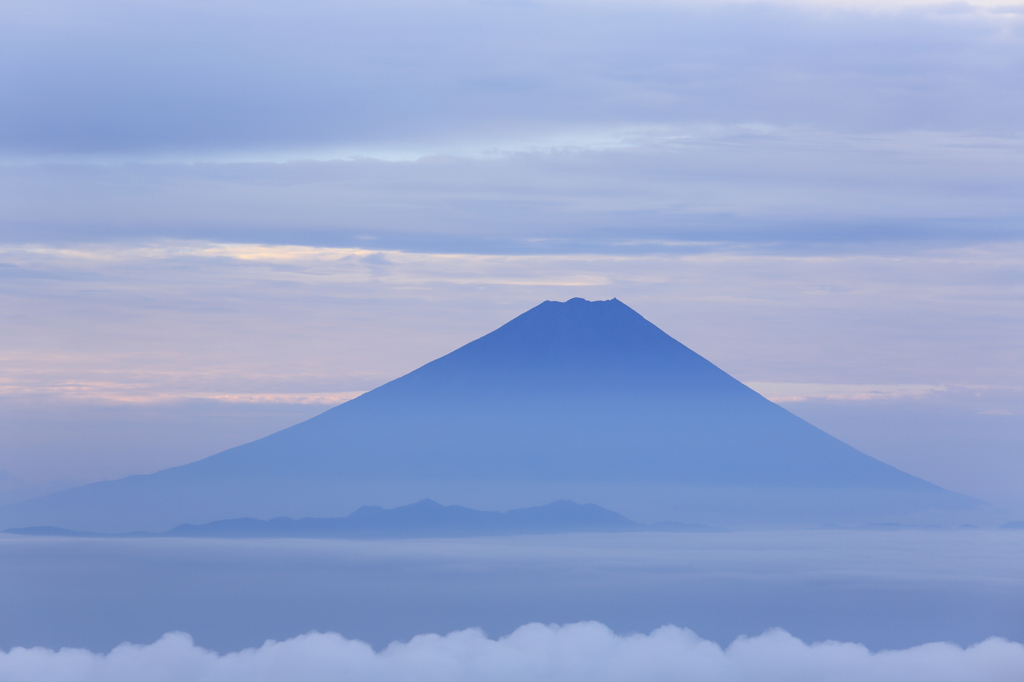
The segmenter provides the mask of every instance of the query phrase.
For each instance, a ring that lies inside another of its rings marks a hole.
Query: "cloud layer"
[[[384,161],[370,159],[287,163],[121,164],[0,164],[0,224],[5,241],[62,243],[147,237],[173,237],[433,251],[459,250],[486,253],[661,251],[695,242],[721,242],[796,250],[879,247],[923,243],[974,243],[1018,238],[1018,216],[1024,215],[1024,200],[1016,190],[1024,181],[1024,141],[1015,135],[985,136],[964,133],[838,134],[798,128],[680,127],[629,137],[614,149],[563,148],[531,150],[482,158],[431,156],[416,160]]]
[[[42,395],[133,402],[187,399],[332,403],[343,400],[406,372],[484,334],[545,299],[620,297],[685,344],[776,399],[913,397],[956,386],[1024,388],[1017,343],[1022,321],[1005,310],[1024,294],[1024,250],[1017,244],[938,249],[911,254],[800,255],[760,253],[726,245],[702,244],[656,253],[584,254],[483,254],[163,240],[126,245],[95,244],[72,247],[0,246],[0,294],[6,299],[11,323],[2,348],[11,361],[0,374],[0,396]],[[388,313],[378,328],[349,332],[374,309]],[[400,337],[402,330],[416,329],[416,343]],[[445,325],[430,326],[445,307]],[[416,310],[424,303],[434,307],[429,317]],[[745,337],[756,330],[756,349]]]
[[[687,680],[694,682],[865,682],[1017,682],[1024,673],[1024,645],[994,638],[964,649],[953,644],[933,643],[904,650],[873,653],[859,644],[827,642],[808,645],[780,630],[734,641],[726,650],[690,631],[667,625],[647,635],[618,636],[600,623],[586,622],[563,626],[527,625],[496,641],[473,629],[442,635],[422,635],[377,652],[365,643],[335,634],[312,633],[282,642],[269,641],[260,648],[220,655],[195,646],[188,635],[174,632],[147,646],[124,644],[105,655],[77,649],[16,648],[0,656],[0,678],[5,682],[138,682],[313,682],[343,679],[349,682],[546,682],[646,682]]]
[[[339,3],[306,0],[287,4],[225,0],[209,3],[44,0],[9,4],[6,9],[0,84],[5,114],[0,151],[16,155],[186,155],[334,153],[404,153],[597,139],[634,126],[698,122],[802,125],[843,131],[958,130],[1018,133],[1024,99],[1017,80],[1022,50],[1020,15],[1011,8],[991,13],[966,5],[884,12],[804,8],[775,3],[474,2],[470,1]]]

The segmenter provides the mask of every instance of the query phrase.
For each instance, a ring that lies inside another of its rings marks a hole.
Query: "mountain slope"
[[[890,521],[936,509],[955,510],[971,507],[975,501],[941,489],[858,452],[760,396],[672,338],[621,302],[574,299],[564,303],[546,301],[491,333],[400,378],[296,426],[194,463],[149,475],[90,485],[0,510],[3,525],[70,525],[107,530],[150,528],[229,517],[338,516],[365,504],[395,506],[426,497],[479,508],[520,508],[564,497],[596,503],[640,521],[753,524]]]

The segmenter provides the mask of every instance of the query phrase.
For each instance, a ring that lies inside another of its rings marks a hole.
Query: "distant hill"
[[[4,532],[20,535],[78,537],[192,537],[215,538],[338,538],[361,539],[470,537],[600,532],[648,531],[652,530],[706,532],[721,530],[705,526],[667,523],[650,525],[636,523],[621,515],[594,504],[578,504],[565,499],[543,506],[501,512],[476,510],[456,505],[444,506],[428,498],[416,503],[392,509],[370,506],[360,508],[347,517],[294,519],[286,517],[263,520],[248,518],[221,520],[199,525],[183,524],[163,533],[135,532],[116,534],[77,531],[54,527],[35,527],[8,529]]]
[[[100,531],[152,530],[235,517],[337,517],[366,505],[400,506],[425,497],[474,508],[522,508],[561,498],[587,499],[644,523],[664,521],[741,526],[837,523],[928,522],[937,514],[959,514],[982,503],[940,488],[861,453],[770,402],[666,334],[620,301],[544,302],[491,333],[404,376],[296,426],[190,464],[147,475],[94,484],[0,508],[0,527],[34,525],[72,526]]]

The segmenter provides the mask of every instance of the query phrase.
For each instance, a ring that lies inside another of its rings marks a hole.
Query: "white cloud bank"
[[[490,640],[479,630],[471,629],[445,635],[420,635],[405,643],[395,643],[378,653],[365,643],[335,634],[310,633],[282,642],[267,641],[261,648],[220,655],[197,646],[186,633],[170,633],[149,646],[122,644],[108,654],[96,654],[83,649],[15,648],[0,656],[0,681],[5,682],[48,680],[52,682],[199,682],[314,682],[318,681],[387,682],[443,680],[447,682],[534,681],[580,682],[682,680],[698,682],[803,682],[889,682],[977,682],[1017,682],[1024,677],[1024,645],[995,637],[965,649],[949,643],[932,643],[904,650],[873,653],[860,644],[833,642],[807,644],[781,630],[737,640],[725,649],[687,630],[667,625],[647,635],[618,636],[601,623],[591,622],[563,626],[525,625],[503,639]]]

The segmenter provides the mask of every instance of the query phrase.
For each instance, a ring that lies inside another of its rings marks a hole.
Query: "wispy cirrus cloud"
[[[880,3],[564,2],[514,3],[389,1],[367,5],[306,0],[283,7],[271,2],[153,3],[45,1],[8,3],[2,44],[8,69],[0,72],[7,121],[0,136],[0,152],[19,158],[90,156],[98,158],[297,158],[330,152],[334,158],[509,148],[605,139],[639,127],[693,123],[793,126],[850,131],[961,130],[1018,132],[1022,99],[1016,76],[1021,47],[1021,13],[989,3],[911,7],[917,3]]]
[[[810,399],[843,400],[866,400],[920,397],[947,390],[947,386],[920,384],[837,384],[748,382],[749,386],[774,402],[780,403],[801,402]]]
[[[1018,188],[1024,180],[1024,144],[1018,134],[988,135],[937,132],[843,133],[795,128],[758,131],[729,128],[667,131],[612,149],[567,148],[504,153],[485,158],[435,155],[405,162],[366,159],[280,163],[128,164],[45,164],[0,166],[3,201],[0,216],[7,241],[25,244],[44,238],[47,243],[171,238],[399,250],[496,254],[603,251],[607,253],[699,249],[708,243],[737,243],[778,250],[914,248],[917,244],[969,244],[1016,239],[1018,218],[1024,211]]]
[[[35,320],[12,325],[0,351],[6,360],[1,384],[6,395],[27,392],[143,400],[146,394],[165,397],[264,396],[341,396],[363,391],[471,340],[545,298],[617,296],[635,305],[671,333],[776,399],[903,397],[941,390],[943,386],[1016,386],[1024,383],[1014,370],[1017,318],[1006,315],[1007,306],[1024,292],[1024,255],[1015,244],[935,250],[909,255],[777,255],[704,245],[702,253],[654,253],[486,254],[163,240],[131,244],[9,245],[0,247],[0,282],[11,320]],[[437,330],[396,357],[418,358],[408,364],[372,350],[381,338],[414,324],[416,301],[447,301],[454,306],[479,310],[481,317],[467,327]],[[352,336],[345,318],[368,305],[394,308],[395,322]],[[761,346],[754,357],[742,338],[752,323],[760,326]],[[959,353],[958,363],[936,373],[934,353]],[[345,338],[354,357],[338,358],[334,338]],[[986,355],[967,351],[981,342],[990,348]],[[953,318],[962,321],[955,331],[945,327]],[[255,305],[267,316],[251,318]],[[860,358],[851,372],[847,357]]]

